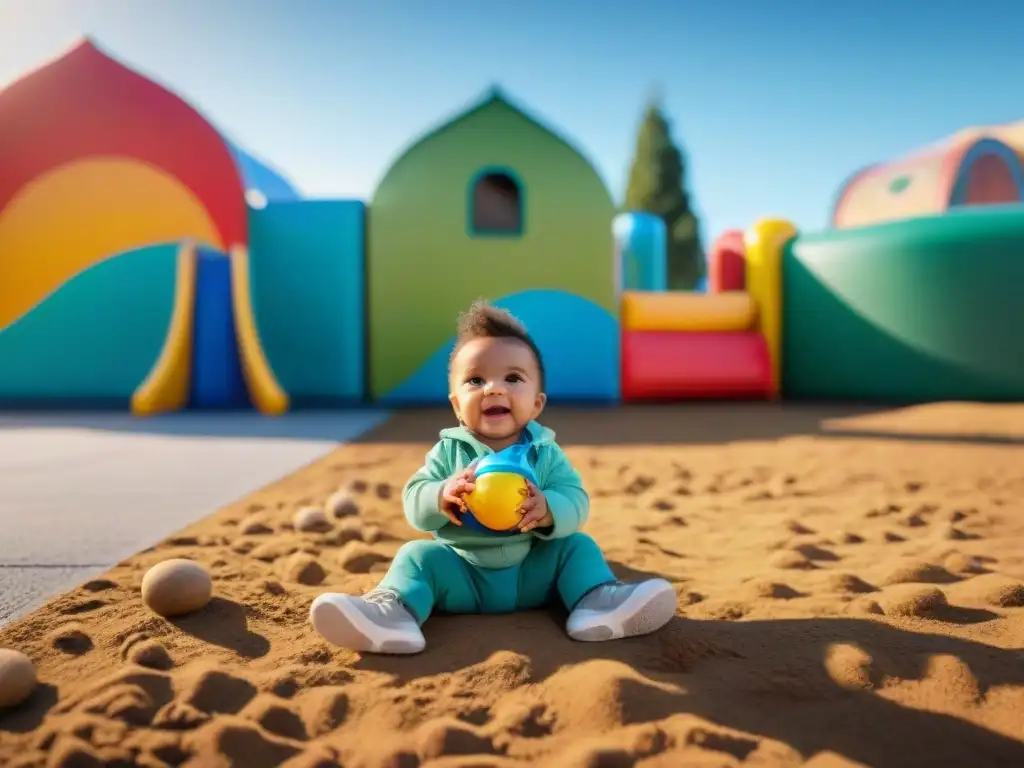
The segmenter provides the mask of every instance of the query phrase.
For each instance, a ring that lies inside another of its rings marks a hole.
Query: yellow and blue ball
[[[518,445],[487,456],[478,463],[474,470],[474,490],[464,497],[468,510],[463,516],[464,525],[469,528],[487,533],[511,534],[516,533],[521,517],[520,509],[529,492],[527,478],[535,482],[532,471],[525,462],[525,446]]]

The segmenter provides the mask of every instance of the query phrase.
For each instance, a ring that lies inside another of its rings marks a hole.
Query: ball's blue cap
[[[479,461],[474,469],[474,475],[478,477],[486,474],[498,472],[507,472],[521,475],[533,483],[537,483],[535,475],[527,460],[528,451],[530,446],[525,444],[516,444],[505,449],[486,456]]]

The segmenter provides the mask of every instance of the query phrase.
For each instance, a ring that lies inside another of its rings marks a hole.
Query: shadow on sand
[[[264,656],[270,651],[270,645],[267,639],[249,629],[245,607],[233,601],[214,596],[202,610],[169,620],[180,629],[204,641],[235,652],[244,658],[253,659]]]
[[[786,743],[808,757],[826,749],[875,768],[910,768],[914,766],[1024,766],[1024,744],[961,718],[905,707],[886,698],[883,688],[891,677],[926,685],[961,685],[966,706],[972,706],[1001,685],[1024,685],[1024,654],[940,635],[911,632],[871,620],[846,619],[727,621],[677,619],[656,635],[609,643],[581,644],[569,640],[562,630],[563,614],[541,611],[507,616],[435,617],[425,625],[429,649],[418,657],[364,656],[356,666],[392,674],[401,682],[439,674],[455,674],[481,663],[541,685],[571,665],[603,659],[623,665],[588,672],[581,696],[605,700],[599,706],[621,707],[621,720],[628,724],[661,720],[677,713],[690,713],[720,724]],[[753,740],[728,738],[717,749],[741,758],[757,747]],[[854,648],[860,662],[835,661],[835,648]],[[946,659],[936,674],[936,661]]]

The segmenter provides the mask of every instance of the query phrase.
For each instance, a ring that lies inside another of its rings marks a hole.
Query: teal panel
[[[253,303],[258,330],[269,362],[282,387],[296,403],[357,401],[363,398],[365,341],[364,297],[365,279],[364,240],[365,205],[360,201],[301,201],[276,202],[250,212],[250,257]]]
[[[12,325],[0,331],[0,404],[65,402],[72,403],[100,400],[127,401],[152,369],[162,349],[169,326],[174,301],[177,244],[167,244],[135,250],[108,259],[76,275]]]
[[[914,401],[939,399],[1024,400],[1024,346],[1019,333],[1024,324],[1024,210],[1016,206],[965,209],[938,216],[799,237],[790,245],[783,262],[784,300],[783,387],[785,396],[797,398],[847,398]]]

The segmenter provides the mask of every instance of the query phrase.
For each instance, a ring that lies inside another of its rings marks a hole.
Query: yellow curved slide
[[[744,235],[746,254],[746,271],[747,289],[758,307],[758,326],[766,341],[772,365],[772,397],[779,398],[781,391],[781,372],[783,289],[782,273],[784,248],[798,234],[795,226],[787,220],[765,218],[757,221]]]
[[[161,353],[149,374],[133,394],[131,401],[131,412],[135,415],[144,416],[178,410],[188,404],[191,375],[194,312],[196,296],[197,258],[195,243],[185,242],[180,247],[178,252],[174,301],[170,325]]]
[[[289,409],[289,398],[278,382],[267,360],[260,340],[251,299],[249,260],[246,246],[237,245],[230,248],[233,311],[242,370],[250,397],[258,410],[266,415],[280,415]]]

